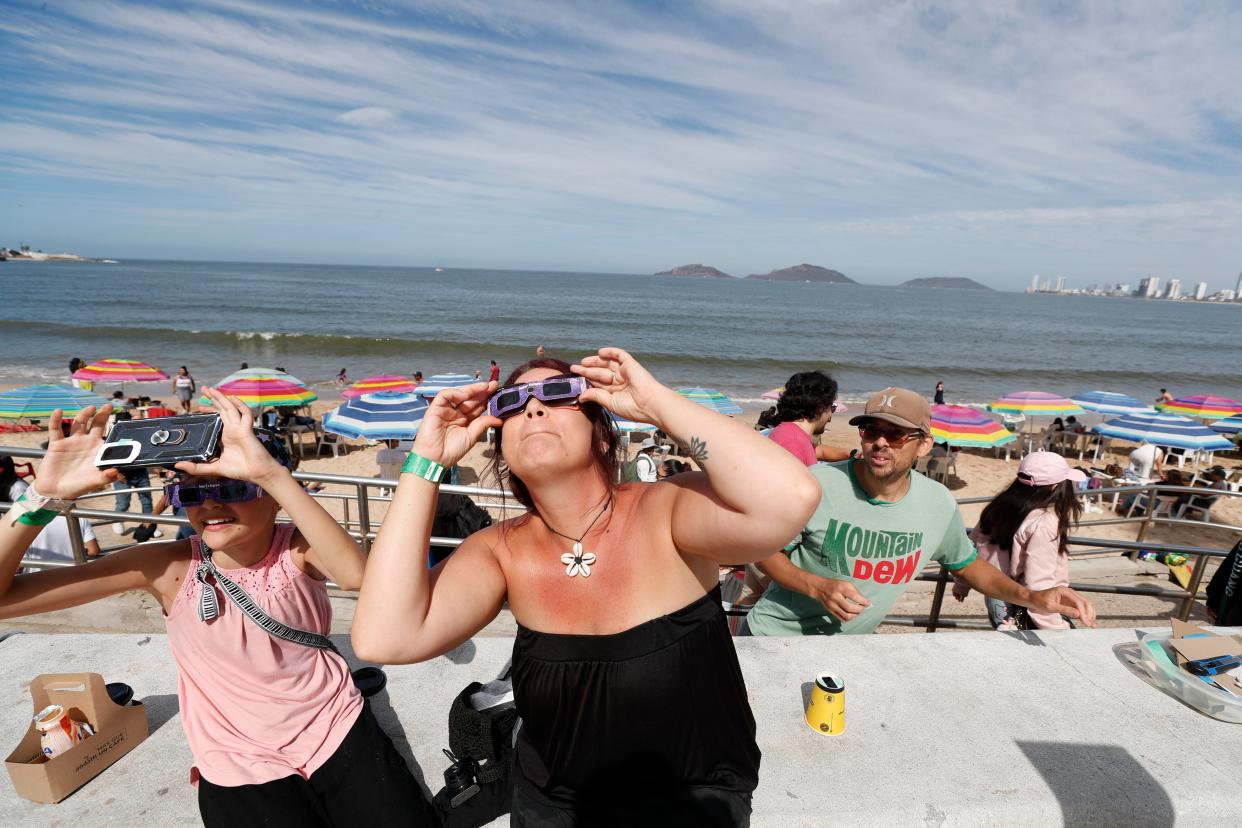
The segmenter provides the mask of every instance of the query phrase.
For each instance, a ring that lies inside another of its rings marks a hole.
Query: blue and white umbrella
[[[421,397],[433,397],[441,390],[473,384],[476,380],[472,376],[465,374],[438,374],[428,378],[415,389],[414,393]]]
[[[379,440],[411,440],[417,433],[430,402],[412,393],[379,392],[360,396],[347,401],[325,415],[323,421],[324,430],[348,438]]]
[[[1148,415],[1139,414],[1122,416],[1094,426],[1092,431],[1106,437],[1139,443],[1146,442],[1161,446],[1197,451],[1213,451],[1234,448],[1232,443],[1202,424],[1181,415],[1161,414]]]
[[[715,389],[699,387],[677,389],[678,393],[711,410],[727,415],[734,415],[743,413],[743,409],[733,401],[721,392]]]
[[[1145,404],[1136,398],[1124,394],[1097,390],[1076,395],[1069,398],[1085,410],[1099,414],[1107,415],[1155,414],[1155,408]]]
[[[53,410],[61,409],[63,414],[71,416],[91,405],[102,407],[106,402],[104,397],[79,388],[63,385],[44,384],[18,388],[0,393],[0,418],[9,419],[33,418],[38,419],[50,417]]]
[[[633,421],[618,417],[610,412],[609,415],[617,431],[622,433],[631,432],[642,432],[649,433],[657,431],[657,427],[652,424]]]
[[[1242,414],[1228,417],[1217,421],[1210,424],[1209,428],[1219,433],[1228,434],[1233,434],[1242,433]]]

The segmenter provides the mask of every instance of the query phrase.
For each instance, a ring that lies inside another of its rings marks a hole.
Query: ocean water
[[[685,279],[636,275],[282,264],[152,261],[126,261],[115,264],[0,262],[0,384],[65,380],[70,357],[143,359],[170,373],[185,363],[201,383],[215,382],[245,361],[253,367],[279,365],[322,391],[343,366],[354,379],[380,373],[474,372],[496,359],[504,372],[531,357],[537,344],[571,362],[605,344],[627,348],[670,386],[708,385],[742,399],[754,399],[798,370],[825,369],[838,379],[845,400],[856,400],[888,384],[909,387],[930,395],[936,382],[944,380],[950,402],[983,402],[1019,389],[1068,394],[1101,388],[1152,400],[1162,386],[1179,395],[1214,393],[1242,399],[1242,306],[993,292],[840,285]]]

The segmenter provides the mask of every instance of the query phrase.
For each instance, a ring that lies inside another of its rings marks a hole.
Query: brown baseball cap
[[[864,412],[850,419],[850,425],[860,425],[869,420],[882,420],[909,429],[917,429],[928,435],[931,435],[930,407],[927,401],[920,394],[908,389],[889,387],[871,396],[866,403]]]

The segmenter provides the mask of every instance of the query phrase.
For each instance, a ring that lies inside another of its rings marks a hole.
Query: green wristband
[[[409,473],[434,483],[439,483],[445,471],[445,467],[414,452],[410,452],[401,470],[402,474]]]
[[[25,512],[17,518],[16,522],[27,525],[41,527],[46,526],[52,522],[60,513],[49,509],[40,509],[33,511]]]

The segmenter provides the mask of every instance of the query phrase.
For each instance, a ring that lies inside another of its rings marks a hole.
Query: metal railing
[[[1123,516],[1080,521],[1078,528],[1107,525],[1138,524],[1135,540],[1072,536],[1068,544],[1076,549],[1072,557],[1112,550],[1180,553],[1193,560],[1193,573],[1185,589],[1172,589],[1071,583],[1076,592],[1118,594],[1164,598],[1181,598],[1176,617],[1186,621],[1200,590],[1206,560],[1225,557],[1231,544],[1223,549],[1180,544],[1151,543],[1144,539],[1156,524],[1216,529],[1242,533],[1242,526],[1155,515],[1158,495],[1183,495],[1242,498],[1242,492],[1150,483],[1080,491],[1081,497],[1107,499],[1133,493],[1147,497],[1148,506],[1142,518]],[[391,502],[391,497],[371,490],[394,490],[398,482],[392,479],[296,471],[293,477],[301,482],[340,486],[353,491],[313,491],[310,496],[320,500],[341,501],[344,517],[339,521],[367,552],[376,534],[371,504]],[[937,583],[928,618],[891,618],[884,622],[922,626],[930,633],[941,627],[989,627],[985,623],[959,619],[941,620],[944,595],[950,577],[948,569],[928,568],[916,579]],[[68,514],[101,523],[124,521],[181,527],[189,525],[188,519],[170,514],[155,515],[75,507]],[[442,484],[441,492],[467,495],[483,508],[502,511],[525,511],[506,491],[495,488]],[[86,563],[85,549],[77,521],[68,520],[68,530],[73,543],[75,563],[51,561],[22,561],[29,568],[51,568]],[[162,493],[161,486],[109,489],[84,495],[77,501],[141,492]],[[23,458],[42,458],[45,450],[0,446],[0,454]],[[464,539],[434,536],[430,540],[431,546],[456,547]],[[959,506],[989,502],[993,497],[958,498]],[[0,501],[0,513],[7,512],[9,504]],[[356,520],[351,513],[350,504],[355,504]],[[101,550],[106,553],[124,546]]]

